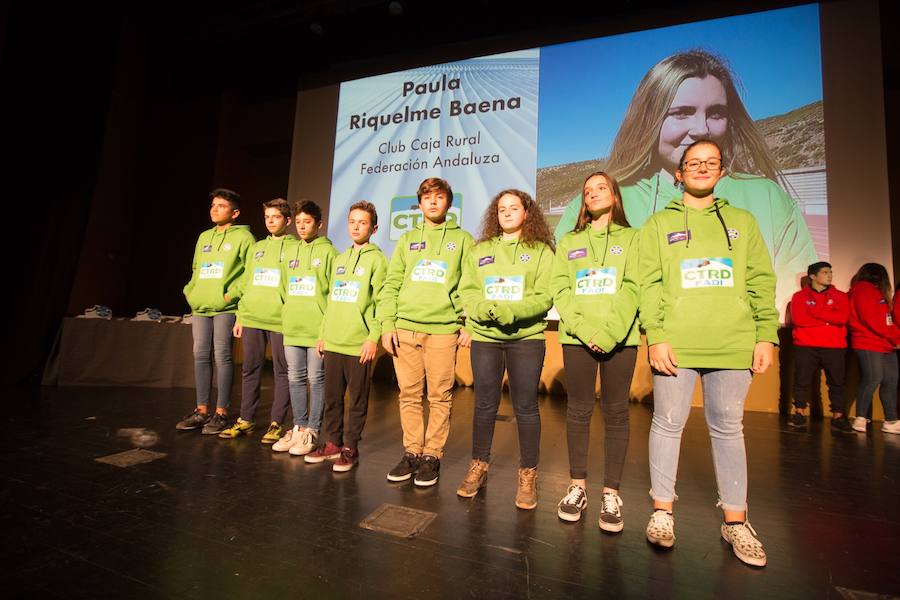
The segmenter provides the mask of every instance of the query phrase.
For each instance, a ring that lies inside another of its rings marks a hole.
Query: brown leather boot
[[[489,463],[478,459],[472,459],[466,477],[457,490],[457,494],[462,497],[470,498],[475,496],[478,492],[480,488],[484,486],[486,482]]]
[[[537,473],[536,468],[518,468],[518,486],[515,503],[517,507],[521,509],[532,510],[537,506],[537,500],[536,483]]]

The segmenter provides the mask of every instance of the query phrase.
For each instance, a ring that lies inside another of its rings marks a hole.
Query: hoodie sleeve
[[[588,340],[600,347],[603,351],[608,352],[625,339],[634,326],[639,304],[639,284],[637,278],[637,272],[640,252],[637,233],[635,234],[628,248],[621,287],[614,296],[608,317],[599,330]]]
[[[363,316],[365,322],[370,332],[366,340],[378,343],[382,334],[382,328],[381,324],[376,317],[376,309],[380,295],[383,289],[388,270],[388,263],[386,258],[381,252],[373,266],[373,270],[371,278],[371,284],[372,289],[371,294],[372,299]]]
[[[477,269],[478,258],[473,245],[463,263],[463,270],[459,287],[459,296],[468,319],[483,322],[491,321],[488,312],[493,303],[484,299],[484,293],[482,287],[482,282],[478,276]]]
[[[183,288],[183,293],[186,299],[188,299],[189,295],[196,283],[199,276],[199,256],[201,248],[201,240],[198,238],[194,251],[192,261],[192,267],[191,265],[192,272],[190,280]],[[188,302],[190,304],[189,299]]]
[[[638,234],[638,249],[637,282],[639,286],[639,308],[640,322],[646,332],[648,345],[652,345],[668,341],[665,336],[664,325],[663,287],[662,275],[663,271],[658,236],[658,220],[651,217],[640,230]]]
[[[834,301],[832,305],[827,306],[823,312],[822,318],[831,325],[838,326],[846,326],[849,320],[850,307],[849,306],[849,298],[845,293],[832,289],[834,293],[830,294]]]
[[[460,262],[460,270],[464,271],[466,265],[474,242],[471,236],[467,234],[463,238]],[[451,292],[450,297],[451,303],[457,315],[460,316],[464,310],[463,303],[460,294],[461,280]]]
[[[552,274],[553,262],[553,254],[548,246],[544,245],[541,248],[532,288],[527,292],[521,301],[504,304],[510,308],[515,320],[527,320],[545,316],[552,305],[552,299],[549,286]]]
[[[569,239],[564,237],[558,245],[554,256],[551,277],[549,286],[551,296],[563,323],[568,330],[573,332],[583,343],[588,344],[599,329],[587,321],[574,300],[573,283],[568,264],[568,254],[569,244],[565,241]]]
[[[868,288],[862,287],[853,293],[852,299],[856,312],[861,323],[876,335],[888,341],[891,345],[896,346],[900,345],[900,329],[894,324],[888,324],[889,309],[877,288]]]
[[[770,342],[777,345],[779,341],[778,337],[779,317],[775,304],[775,295],[776,279],[769,254],[755,218],[751,214],[748,224],[747,266],[745,277],[746,290],[756,327],[756,342]]]
[[[805,298],[805,291],[801,291],[794,294],[789,305],[790,315],[790,320],[794,327],[814,327],[823,325],[827,323],[813,312],[814,307],[807,305]]]
[[[244,269],[242,276],[237,278],[228,288],[226,292],[231,300],[238,301],[242,296],[245,289],[248,284],[248,278],[252,276],[249,271],[248,256],[252,248],[256,242],[252,235],[250,233],[242,239],[238,251],[238,260],[243,265]]]
[[[399,292],[403,284],[406,270],[406,251],[407,245],[402,237],[393,252],[382,287],[377,299],[376,308],[376,318],[381,324],[381,328],[384,333],[395,331],[395,324],[397,316]]]

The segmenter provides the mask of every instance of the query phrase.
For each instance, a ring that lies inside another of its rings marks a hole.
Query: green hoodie
[[[310,243],[292,238],[285,244],[282,263],[281,296],[284,305],[282,309],[282,329],[285,346],[315,347],[330,290],[330,277],[332,264],[337,252],[328,237],[317,237]]]
[[[242,292],[243,275],[249,251],[255,240],[247,225],[232,225],[220,231],[215,226],[201,233],[195,246],[192,264],[192,275],[190,281],[182,289],[193,315],[204,316],[213,316],[218,314],[235,312]],[[226,293],[229,298],[225,300]]]
[[[732,207],[722,198],[703,210],[687,208],[679,198],[670,202],[664,210],[651,216],[641,229],[639,236],[639,263],[637,275],[640,286],[640,318],[650,345],[666,342],[672,346],[678,367],[697,368],[746,369],[751,368],[754,345],[761,341],[778,343],[778,314],[774,305],[775,278],[767,250],[754,217],[747,211]]]
[[[281,288],[282,284],[282,272],[281,265],[286,245],[297,240],[289,234],[277,239],[270,236],[257,242],[251,249],[248,255],[247,268],[244,276],[243,295],[238,305],[237,322],[245,327],[277,332],[282,332],[281,316],[282,308]]]
[[[377,316],[381,323],[383,332],[391,332],[398,328],[432,334],[450,334],[460,330],[462,307],[458,292],[463,262],[473,242],[470,234],[460,229],[457,224],[446,221],[437,227],[428,227],[422,222],[413,230],[403,234],[396,245],[383,287],[378,297]]]
[[[528,339],[544,339],[545,317],[552,304],[549,288],[553,259],[553,253],[550,247],[542,242],[527,244],[495,237],[491,240],[475,244],[468,253],[460,283],[459,293],[468,318],[466,328],[471,334],[473,340],[485,342],[510,341]]]
[[[365,341],[379,342],[381,335],[381,326],[376,317],[376,299],[382,287],[389,263],[380,248],[371,242],[358,249],[350,248],[336,257],[332,265],[330,295],[318,338],[324,340],[325,350],[348,355],[358,356]]]
[[[764,177],[745,174],[735,174],[722,177],[715,186],[715,197],[727,198],[732,207],[745,209],[753,214],[768,250],[773,259],[775,273],[778,277],[777,296],[780,302],[789,300],[797,288],[798,274],[805,274],[808,265],[819,260],[806,224],[796,202],[776,182]],[[651,215],[662,209],[672,199],[681,198],[682,193],[670,180],[657,174],[621,188],[621,195],[627,218],[632,227],[640,228]],[[568,206],[556,229],[557,239],[574,228],[582,200],[580,193]]]
[[[638,305],[638,287],[632,274],[638,263],[637,230],[612,223],[608,228],[597,230],[589,226],[579,232],[570,232],[563,237],[556,250],[550,290],[560,316],[559,339],[562,344],[595,344],[608,353],[618,345],[639,346],[641,340],[636,318]]]

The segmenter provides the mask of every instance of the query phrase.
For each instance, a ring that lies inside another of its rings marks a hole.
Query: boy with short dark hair
[[[324,429],[326,443],[303,458],[308,464],[337,459],[332,468],[337,472],[349,471],[358,464],[359,454],[358,446],[366,420],[371,376],[370,364],[374,359],[381,334],[381,326],[376,317],[376,299],[381,289],[387,270],[387,260],[382,252],[370,239],[377,230],[377,213],[373,204],[363,201],[351,205],[348,217],[348,231],[353,245],[334,259],[331,280],[331,291],[316,347],[325,362],[325,396]],[[344,396],[346,391],[349,397],[349,417],[344,421]]]
[[[449,435],[450,415],[455,374],[457,346],[469,346],[469,335],[462,327],[462,306],[458,292],[463,262],[473,242],[472,236],[461,229],[455,219],[447,219],[453,200],[453,192],[448,182],[439,178],[428,178],[421,183],[417,191],[418,204],[424,218],[414,229],[403,234],[394,251],[386,280],[378,299],[378,317],[383,330],[382,345],[392,355],[399,388],[399,404],[404,450],[401,460],[387,475],[389,482],[406,481],[415,474],[414,484],[423,487],[437,484],[444,447]],[[426,389],[429,408],[427,425],[424,420],[422,396]]]
[[[241,415],[233,425],[219,433],[220,438],[229,439],[250,433],[254,428],[255,413],[260,400],[260,381],[268,343],[271,349],[275,379],[274,384],[274,395],[269,428],[261,443],[272,444],[279,440],[290,400],[281,324],[282,301],[281,296],[281,266],[285,247],[294,237],[286,231],[292,221],[290,205],[283,199],[279,198],[263,204],[266,228],[270,235],[254,245],[250,252],[244,282],[244,293],[238,306],[237,319],[233,329],[234,336],[242,339],[243,358]]]
[[[294,222],[300,241],[291,241],[286,245],[282,265],[283,272],[281,293],[284,304],[282,311],[282,327],[294,426],[273,446],[273,451],[299,456],[307,454],[316,447],[322,420],[324,393],[324,372],[322,359],[315,348],[330,289],[331,267],[337,252],[329,239],[319,235],[322,228],[322,211],[314,201],[302,200],[295,203],[293,208]]]
[[[233,374],[232,333],[248,253],[255,240],[247,225],[234,225],[240,213],[240,195],[230,190],[219,188],[210,193],[210,218],[214,226],[200,234],[195,246],[191,278],[183,291],[191,310],[191,315],[197,408],[175,426],[180,430],[194,430],[202,427],[202,434],[217,434],[227,426],[227,414],[230,403]],[[208,409],[211,393],[212,367],[210,361],[212,349],[216,366],[218,394],[215,414],[211,416]]]

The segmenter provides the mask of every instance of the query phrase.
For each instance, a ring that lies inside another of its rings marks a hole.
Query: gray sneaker
[[[192,413],[188,415],[176,424],[176,430],[194,430],[203,427],[210,419],[210,415],[207,413],[202,413],[199,409],[195,409]]]
[[[227,415],[216,413],[212,417],[204,426],[201,432],[204,435],[217,435],[229,426],[229,420]]]

